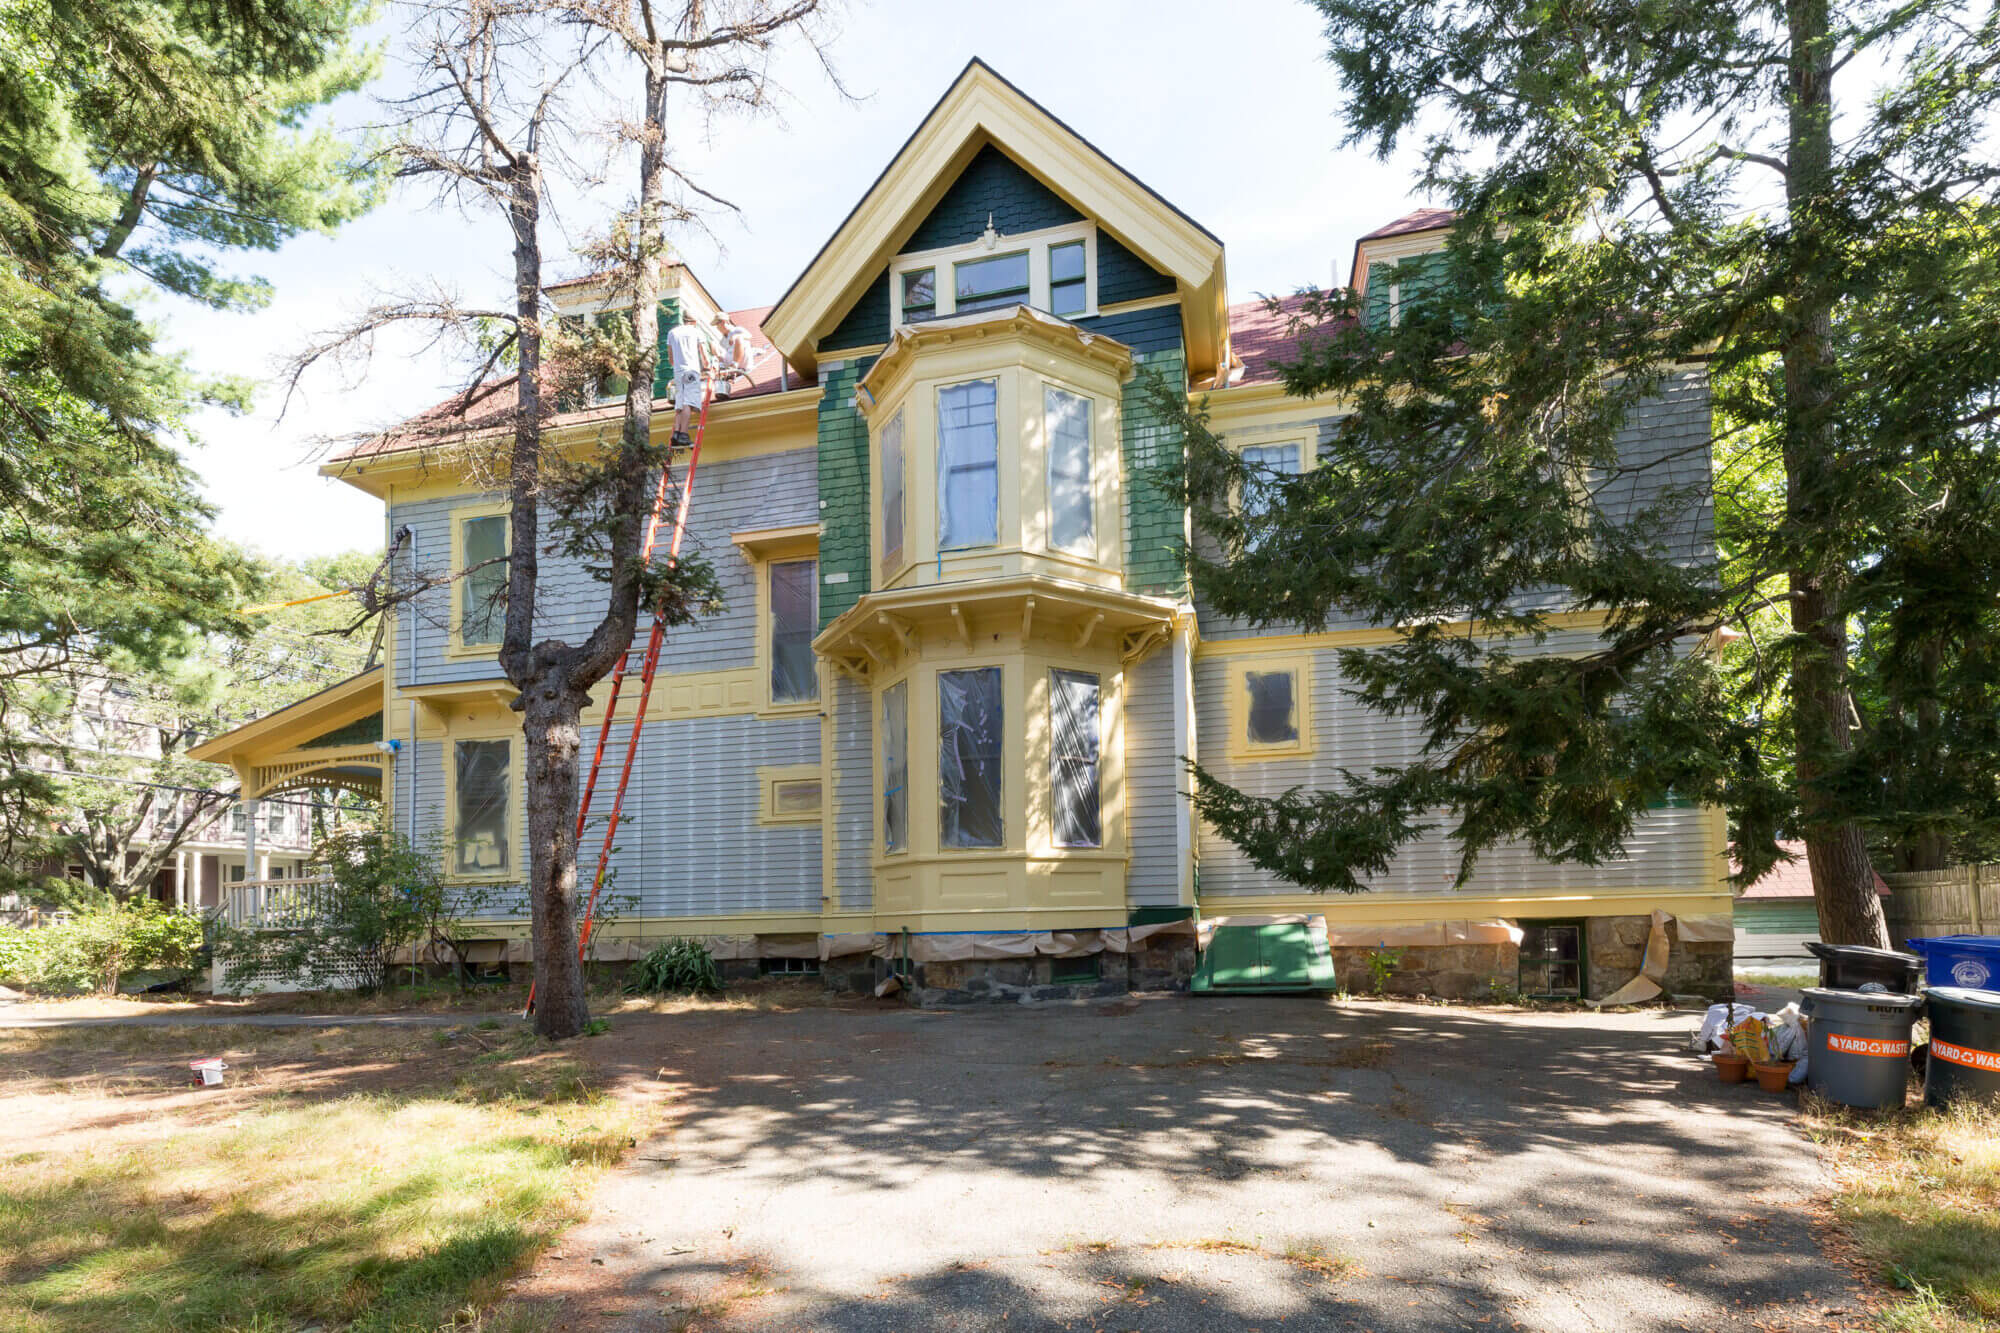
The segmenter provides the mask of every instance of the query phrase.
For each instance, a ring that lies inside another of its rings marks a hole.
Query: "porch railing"
[[[226,924],[239,929],[280,930],[301,928],[323,915],[332,907],[334,886],[330,877],[235,882],[223,885],[222,916]]]

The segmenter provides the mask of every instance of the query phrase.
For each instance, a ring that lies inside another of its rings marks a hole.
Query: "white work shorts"
[[[677,407],[687,407],[699,410],[703,397],[702,376],[698,370],[687,370],[676,373],[674,381],[674,400]]]

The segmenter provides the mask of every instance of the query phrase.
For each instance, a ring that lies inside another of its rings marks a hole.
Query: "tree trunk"
[[[1787,200],[1791,232],[1793,289],[1781,313],[1785,409],[1786,527],[1797,565],[1790,573],[1790,617],[1802,645],[1794,652],[1791,679],[1801,831],[1806,844],[1822,936],[1828,943],[1888,946],[1887,930],[1860,827],[1837,816],[1817,785],[1851,750],[1852,705],[1848,689],[1848,640],[1842,599],[1846,574],[1838,558],[1820,551],[1832,518],[1827,507],[1836,469],[1833,410],[1838,374],[1832,343],[1833,295],[1820,279],[1836,260],[1827,243],[1832,166],[1832,39],[1827,0],[1788,0],[1790,88]]]
[[[535,976],[535,1030],[544,1037],[559,1039],[580,1035],[589,1018],[577,941],[578,918],[576,816],[581,712],[589,698],[564,691],[555,678],[558,673],[544,666],[541,681],[523,694],[532,936]]]

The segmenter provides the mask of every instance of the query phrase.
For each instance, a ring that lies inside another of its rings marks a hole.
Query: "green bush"
[[[634,965],[625,988],[629,993],[716,993],[722,989],[722,979],[718,968],[707,947],[698,940],[683,937],[657,946]]]
[[[166,909],[146,899],[133,903],[96,906],[34,930],[17,930],[0,933],[0,976],[13,975],[32,989],[43,993],[114,992],[123,973],[146,969],[194,969],[204,942],[202,921],[197,915]]]

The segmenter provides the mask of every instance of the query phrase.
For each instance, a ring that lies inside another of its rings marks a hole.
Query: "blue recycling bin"
[[[2000,937],[1962,934],[1938,937],[1908,939],[1909,948],[1924,956],[1927,986],[2000,991]]]

